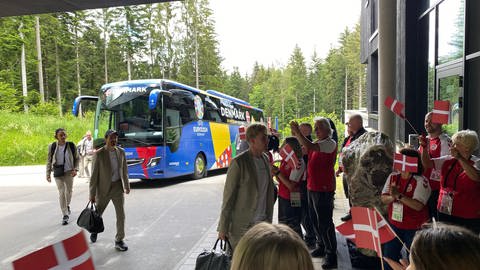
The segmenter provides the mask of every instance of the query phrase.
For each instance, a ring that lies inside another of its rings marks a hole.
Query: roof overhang
[[[105,8],[107,7],[124,6],[146,4],[162,2],[168,2],[173,0],[0,0],[0,17],[16,16],[25,15],[72,11],[90,9]]]

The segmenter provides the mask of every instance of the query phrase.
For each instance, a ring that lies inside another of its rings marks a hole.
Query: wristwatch
[[[399,194],[398,197],[398,201],[400,201],[402,199],[403,195],[401,194]]]

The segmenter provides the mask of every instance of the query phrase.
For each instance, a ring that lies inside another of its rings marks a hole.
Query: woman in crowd
[[[470,130],[462,130],[454,134],[452,138],[452,145],[450,149],[450,155],[431,159],[427,151],[422,151],[422,161],[425,167],[429,168],[433,167],[441,170],[440,187],[440,192],[438,200],[437,208],[439,212],[438,216],[440,221],[454,224],[468,228],[476,233],[480,233],[480,160],[472,153],[477,149],[479,142],[477,132]],[[424,148],[428,147],[425,137],[420,136],[420,143]]]
[[[421,230],[416,233],[411,247],[410,258],[410,265],[403,259],[401,263],[386,257],[384,258],[393,270],[440,270],[463,269],[479,269],[480,265],[480,238],[467,229],[457,226],[438,223],[434,223],[432,227]]]
[[[46,180],[51,183],[51,175],[53,171],[55,182],[59,192],[59,202],[62,215],[62,225],[67,225],[69,220],[69,215],[71,214],[70,205],[72,195],[73,179],[76,175],[78,170],[78,155],[75,144],[72,142],[67,142],[66,139],[67,135],[65,129],[59,127],[55,132],[54,138],[57,140],[49,145],[46,172]]]
[[[313,270],[313,263],[307,248],[301,238],[291,229],[287,226],[282,224],[271,224],[263,222],[250,228],[240,240],[236,248],[233,256],[231,270],[256,270],[260,269],[267,270]]]
[[[278,218],[279,222],[287,225],[295,231],[302,238],[301,221],[301,206],[300,187],[300,183],[303,179],[305,174],[305,164],[302,155],[302,149],[300,144],[295,137],[287,137],[282,147],[283,150],[286,144],[292,149],[299,162],[298,167],[294,167],[288,162],[282,160],[279,168],[275,166],[272,166],[272,174],[276,176],[279,181],[278,200],[279,200],[278,207]]]
[[[417,150],[404,148],[399,152],[406,156],[418,158],[418,168],[416,173],[403,171],[399,172],[393,172],[389,175],[382,192],[381,199],[383,203],[388,205],[388,221],[393,229],[401,240],[405,243],[406,247],[409,248],[413,240],[416,231],[420,229],[423,224],[428,221],[429,215],[426,205],[431,192],[428,180],[422,175],[423,171],[420,157]],[[399,240],[395,238],[383,246],[383,255],[396,261],[400,258],[401,254],[402,244]],[[386,263],[386,269],[390,269]]]

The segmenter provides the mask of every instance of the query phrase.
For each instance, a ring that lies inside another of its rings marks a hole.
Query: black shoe
[[[126,251],[128,250],[128,246],[122,241],[115,241],[115,248],[120,251]]]
[[[324,248],[318,248],[316,249],[311,252],[311,256],[316,258],[319,257],[323,257],[325,256],[325,252]]]
[[[91,233],[90,238],[91,242],[94,243],[98,240],[97,239],[98,233]]]
[[[69,216],[68,215],[64,215],[62,221],[62,225],[67,225],[69,220]]]
[[[67,209],[68,215],[72,215],[71,214],[70,206],[67,206]]]
[[[349,212],[348,214],[342,217],[341,216],[341,221],[344,221],[345,222],[352,219],[351,213]]]
[[[337,256],[335,255],[327,255],[323,264],[322,265],[322,269],[333,269],[338,267]]]

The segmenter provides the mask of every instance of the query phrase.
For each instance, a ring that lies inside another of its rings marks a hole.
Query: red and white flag
[[[280,155],[285,162],[289,163],[292,168],[298,168],[300,167],[300,163],[299,160],[295,154],[295,153],[291,147],[287,144],[285,144],[285,146],[280,149]]]
[[[395,237],[395,233],[391,229],[381,215],[374,209],[363,207],[352,207],[351,209],[354,233],[355,231],[355,242],[358,247],[370,249],[376,251],[379,257],[382,257],[381,244],[384,243],[389,242]]]
[[[432,115],[432,122],[435,123],[444,124],[448,124],[449,122],[450,109],[450,105],[449,101],[434,100],[434,107]]]
[[[405,118],[404,113],[404,109],[405,105],[399,101],[389,96],[385,99],[385,100],[384,104],[393,112],[397,115],[401,117],[401,118]]]
[[[395,153],[394,156],[394,161],[393,168],[399,171],[416,173],[418,170],[418,158],[416,157],[412,157],[404,155],[399,153]]]
[[[93,270],[95,269],[89,248],[83,231],[80,232],[69,238],[36,251],[16,260],[12,262],[14,270],[32,270],[30,269],[43,270],[51,269],[60,270],[66,269],[83,270]]]
[[[240,126],[239,129],[239,136],[240,140],[246,140],[246,130],[244,126]]]
[[[341,234],[347,239],[352,240],[350,241],[355,242],[355,233],[353,227],[353,223],[352,219],[349,220],[343,223],[336,227],[337,231]]]

